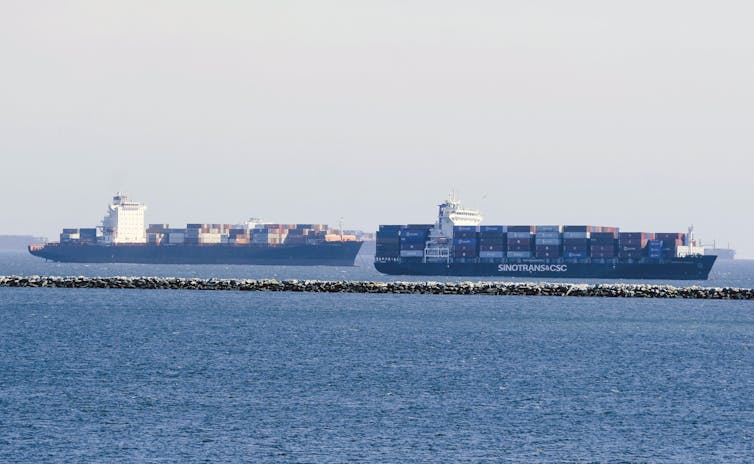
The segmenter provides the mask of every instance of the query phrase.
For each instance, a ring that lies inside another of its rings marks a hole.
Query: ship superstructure
[[[112,202],[108,207],[107,213],[102,222],[102,234],[101,239],[104,244],[131,244],[146,243],[145,222],[145,216],[146,206],[142,203],[128,200],[128,194],[117,193],[113,198]]]
[[[435,224],[429,231],[428,238],[422,251],[421,256],[425,261],[432,261],[437,262],[444,261],[449,262],[453,245],[454,231],[463,228],[477,227],[482,221],[483,217],[478,210],[464,208],[455,195],[455,193],[451,193],[448,198],[438,206],[438,218]],[[405,253],[405,257],[412,257],[411,253]],[[418,249],[413,256],[419,256]]]

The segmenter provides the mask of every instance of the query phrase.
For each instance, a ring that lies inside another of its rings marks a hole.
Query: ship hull
[[[363,242],[330,242],[314,245],[266,247],[227,245],[160,245],[58,245],[30,246],[29,251],[32,255],[56,262],[99,263],[179,264],[229,264],[248,265],[333,266],[352,266]]]
[[[414,276],[418,275],[435,276],[517,277],[532,278],[578,278],[621,279],[706,280],[715,261],[716,256],[693,256],[664,261],[610,262],[584,262],[580,263],[562,262],[550,263],[534,262],[462,263],[458,262],[444,263],[430,263],[403,261],[377,261],[373,264],[378,271],[385,274]]]

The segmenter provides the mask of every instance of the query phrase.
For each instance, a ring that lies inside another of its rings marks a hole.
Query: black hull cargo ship
[[[58,262],[97,263],[186,264],[288,265],[293,266],[352,266],[363,242],[339,230],[330,230],[326,224],[274,224],[252,219],[242,224],[189,224],[184,228],[170,228],[168,224],[154,224],[144,227],[145,205],[128,200],[127,195],[117,194],[99,228],[63,229],[59,241],[41,245],[31,245],[27,248],[32,255]]]
[[[374,266],[379,272],[392,275],[469,276],[548,278],[647,279],[676,280],[706,280],[715,262],[716,256],[704,256],[702,248],[697,246],[691,227],[688,234],[676,233],[622,232],[616,227],[575,225],[479,226],[483,216],[477,211],[464,208],[452,197],[439,206],[439,220],[434,224],[381,225],[378,230]]]

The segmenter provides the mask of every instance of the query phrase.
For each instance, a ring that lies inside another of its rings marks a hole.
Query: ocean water
[[[419,295],[381,295],[0,288],[0,462],[575,462],[701,462],[746,463],[754,461],[754,304],[749,302]],[[23,254],[0,254],[0,274],[179,275],[183,276],[378,279],[383,277],[368,268],[281,268],[214,266],[61,265],[30,260]],[[709,285],[754,286],[754,265],[743,261],[720,266]]]

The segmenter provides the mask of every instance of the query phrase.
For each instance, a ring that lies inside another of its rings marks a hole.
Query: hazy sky
[[[438,204],[454,187],[467,205],[482,207],[486,224],[607,224],[630,230],[680,231],[693,222],[702,239],[733,243],[740,255],[754,257],[754,182],[754,1],[429,1],[101,1],[0,1],[0,233],[33,233],[55,237],[61,227],[93,226],[100,221],[112,194],[119,189],[148,204],[147,222],[237,222],[254,215],[281,222],[323,222],[372,229],[379,223],[430,222]]]

